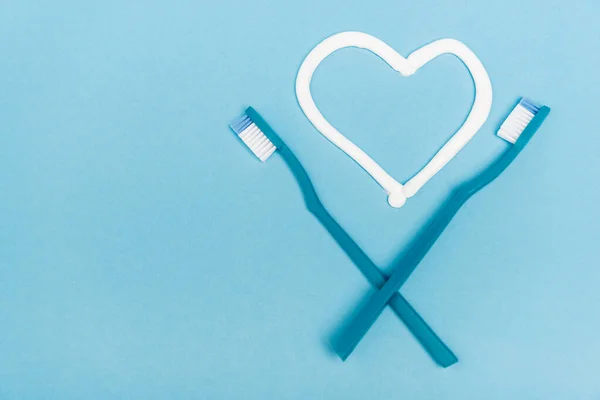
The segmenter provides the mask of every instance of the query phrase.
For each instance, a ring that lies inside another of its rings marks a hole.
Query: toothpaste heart
[[[485,122],[490,112],[492,100],[492,89],[489,77],[481,62],[467,46],[455,39],[442,39],[428,44],[415,51],[405,58],[379,39],[361,32],[343,32],[329,37],[314,48],[301,65],[296,81],[296,92],[299,104],[306,116],[317,129],[334,144],[352,158],[375,179],[388,194],[388,202],[393,207],[398,208],[403,206],[407,198],[414,196],[422,186],[445,166],[472,138]],[[397,181],[361,149],[342,134],[325,119],[315,104],[310,91],[310,84],[314,71],[325,58],[334,52],[345,47],[354,47],[367,49],[381,58],[402,75],[409,76],[431,60],[443,54],[453,54],[463,62],[472,76],[475,86],[475,98],[470,112],[464,123],[427,164],[404,185]]]

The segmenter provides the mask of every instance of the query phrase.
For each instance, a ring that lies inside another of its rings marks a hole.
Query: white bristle
[[[497,133],[498,136],[511,143],[514,144],[533,118],[536,115],[519,103],[500,127]]]
[[[251,124],[238,134],[242,140],[259,159],[263,162],[267,160],[274,152],[276,148],[263,132],[252,122]]]

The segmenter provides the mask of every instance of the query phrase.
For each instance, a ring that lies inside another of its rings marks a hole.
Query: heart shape
[[[300,67],[296,81],[296,93],[299,104],[306,116],[319,132],[358,163],[365,171],[371,175],[388,194],[388,203],[395,208],[401,208],[408,198],[412,197],[460,151],[474,136],[485,122],[490,112],[492,101],[492,89],[489,77],[482,63],[472,51],[463,43],[453,39],[441,39],[428,44],[416,50],[405,58],[381,40],[362,32],[343,32],[331,36],[315,47],[308,55]],[[346,47],[354,47],[367,49],[382,59],[395,70],[404,76],[409,76],[433,59],[443,54],[452,54],[464,63],[472,77],[475,87],[475,98],[470,111],[464,123],[425,166],[403,185],[390,175],[360,148],[342,134],[326,120],[317,107],[310,92],[310,83],[314,72],[320,63],[333,52]]]

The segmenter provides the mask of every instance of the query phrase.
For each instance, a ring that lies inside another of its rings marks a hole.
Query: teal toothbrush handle
[[[446,368],[458,362],[458,358],[427,324],[418,313],[400,293],[394,292],[390,300],[390,305],[395,312],[438,365]],[[312,204],[308,208],[317,218],[346,253],[360,269],[373,286],[381,289],[386,282],[386,278],[372,261],[343,229],[320,204]],[[338,352],[343,360],[347,359]]]
[[[397,293],[400,288],[405,282],[440,236],[461,207],[470,197],[494,180],[507,168],[522,150],[545,119],[550,111],[549,107],[542,107],[520,136],[516,143],[480,174],[460,187],[448,199],[434,216],[429,224],[406,254],[394,267],[394,272],[382,288],[372,295],[368,302],[360,311],[353,321],[349,324],[340,337],[337,346],[338,355],[343,358],[347,358],[351,353],[382,312],[392,296]]]
[[[328,212],[321,202],[313,185],[306,171],[290,149],[253,108],[249,107],[245,112],[275,145],[300,186],[307,208],[320,222],[349,257],[359,268],[373,286],[380,288],[385,284],[386,278],[368,256]],[[447,367],[457,362],[458,358],[454,354],[435,333],[421,317],[418,313],[402,295],[395,293],[390,300],[390,305],[396,313],[437,364],[443,367]]]

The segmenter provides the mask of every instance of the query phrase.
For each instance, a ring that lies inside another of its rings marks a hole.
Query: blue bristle
[[[538,111],[539,111],[540,107],[532,102],[525,98],[522,98],[519,104],[535,115]]]
[[[241,132],[241,128],[245,125],[248,119],[249,118],[245,115],[244,115],[240,117],[231,122],[230,126],[235,132],[239,134]]]
[[[244,116],[240,117],[239,117],[231,121],[229,125],[232,130],[237,134],[238,133],[237,129],[241,122],[244,118]]]
[[[244,115],[231,122],[230,126],[234,131],[238,135],[243,131],[250,125],[253,123],[247,115]]]

